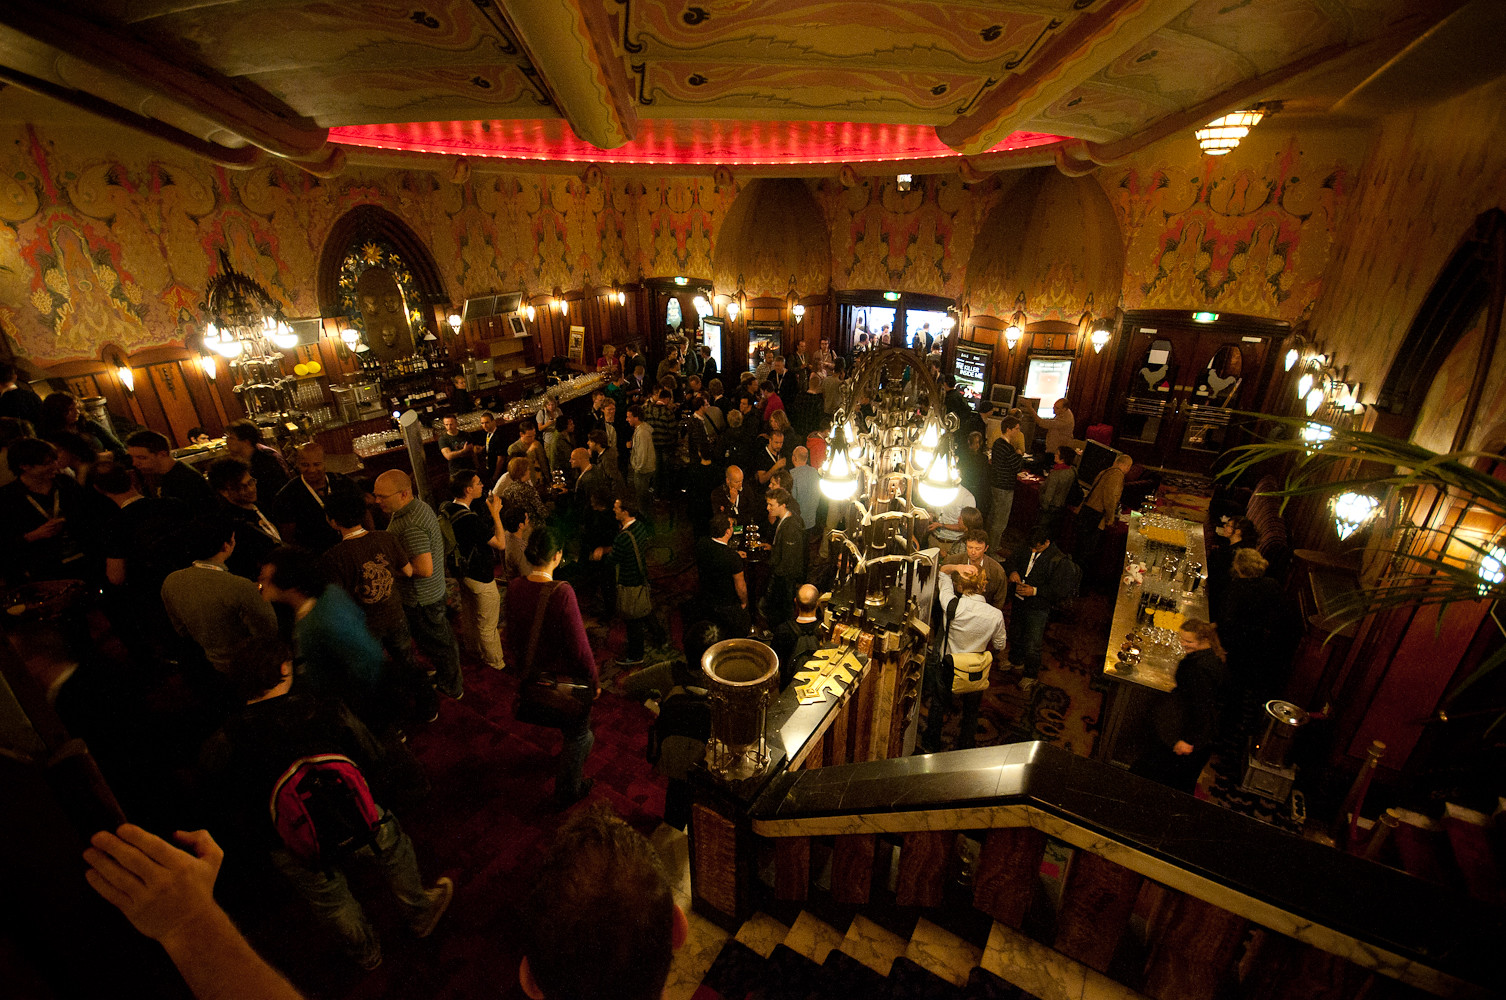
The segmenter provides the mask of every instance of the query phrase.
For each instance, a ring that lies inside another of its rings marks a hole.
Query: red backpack
[[[374,800],[365,777],[353,760],[341,754],[324,754],[299,758],[276,781],[270,800],[271,819],[280,838],[289,851],[311,866],[326,868],[339,858],[374,842],[383,813]]]

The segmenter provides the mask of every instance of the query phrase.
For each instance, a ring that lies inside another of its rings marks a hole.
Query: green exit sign
[[[1204,323],[1212,323],[1218,320],[1219,314],[1212,312],[1201,311],[1193,313],[1192,318],[1195,322]]]
[[[898,301],[901,297],[901,293],[894,291],[888,291],[883,293],[884,300],[893,301]]]

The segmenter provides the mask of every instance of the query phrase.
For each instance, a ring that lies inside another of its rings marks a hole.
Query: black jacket
[[[1070,557],[1053,543],[1037,557],[1033,568],[1027,573],[1032,550],[1027,546],[1022,546],[1014,562],[1010,567],[1011,571],[1019,573],[1023,581],[1036,589],[1036,594],[1021,601],[1024,607],[1044,606],[1048,608],[1069,596],[1076,573]]]
[[[1220,705],[1227,682],[1227,671],[1224,663],[1212,649],[1186,654],[1179,663],[1176,674],[1176,689],[1156,704],[1152,714],[1152,728],[1157,740],[1170,749],[1177,741],[1185,741],[1197,751],[1207,750],[1216,737]]]

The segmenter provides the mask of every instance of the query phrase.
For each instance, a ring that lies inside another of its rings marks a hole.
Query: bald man
[[[819,590],[811,584],[804,584],[797,589],[794,601],[794,621],[786,621],[774,628],[770,646],[778,654],[781,689],[788,686],[798,669],[822,644],[819,617]]]
[[[611,491],[611,482],[601,464],[593,464],[593,454],[590,448],[575,448],[570,454],[570,465],[575,472],[575,494],[582,505],[589,504],[592,493],[599,491]]]
[[[414,495],[410,477],[401,470],[390,470],[379,475],[375,484],[375,498],[390,518],[387,530],[398,539],[413,568],[411,577],[396,577],[399,594],[413,639],[435,668],[435,687],[441,693],[458,701],[464,694],[457,642],[447,618],[443,536],[437,515],[427,504]]]
[[[272,513],[283,541],[322,553],[340,541],[340,533],[329,524],[325,509],[329,497],[336,492],[361,494],[361,489],[355,482],[340,474],[325,472],[325,450],[315,442],[308,442],[297,448],[295,476],[279,491],[272,506]]]

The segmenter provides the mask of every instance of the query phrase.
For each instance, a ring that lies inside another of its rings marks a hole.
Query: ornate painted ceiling
[[[232,164],[271,155],[289,158],[315,171],[339,169],[339,145],[541,160],[749,165],[920,161],[972,156],[991,164],[1023,149],[1038,163],[1052,145],[1070,162],[1098,162],[1256,100],[1281,100],[1319,113],[1350,91],[1331,84],[1336,68],[1357,84],[1459,7],[1462,0],[704,0],[104,0],[6,0],[0,7],[0,76],[9,84],[124,121]]]

